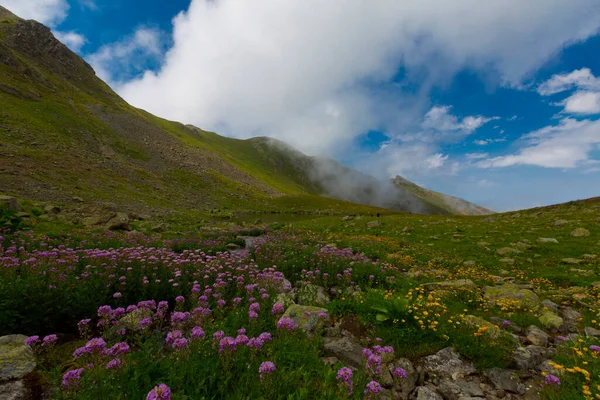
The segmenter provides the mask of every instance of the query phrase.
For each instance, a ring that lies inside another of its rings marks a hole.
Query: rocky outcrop
[[[25,376],[33,371],[36,366],[34,354],[30,347],[23,343],[27,337],[23,335],[9,335],[0,337],[0,398],[8,400],[24,400],[28,397],[27,392],[22,380]]]
[[[0,195],[0,208],[4,208],[10,211],[15,212],[19,212],[20,208],[16,197]]]

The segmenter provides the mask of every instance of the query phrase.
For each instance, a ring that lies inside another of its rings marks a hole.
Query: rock
[[[138,308],[119,319],[119,326],[126,329],[127,331],[131,331],[135,332],[141,330],[140,322],[145,318],[150,318],[154,313],[150,310],[142,308]]]
[[[240,245],[239,245],[235,243],[228,243],[226,246],[227,249],[230,250],[236,250],[240,249]]]
[[[341,219],[346,222],[351,220],[354,218],[351,216],[345,216]]]
[[[401,380],[400,388],[399,390],[401,398],[408,398],[408,396],[415,388],[417,384],[419,377],[419,373],[414,367],[411,361],[405,358],[401,358],[388,365],[388,370],[391,374],[395,368],[403,368],[406,372],[407,375],[406,378]]]
[[[503,332],[495,325],[480,317],[472,315],[467,315],[465,318],[465,323],[470,326],[477,329],[484,327],[486,330],[486,334],[493,339],[498,338]]]
[[[30,214],[26,212],[19,212],[15,215],[19,218],[30,218]]]
[[[521,253],[523,253],[520,250],[508,247],[504,247],[496,250],[496,254],[499,255],[520,254]]]
[[[311,332],[311,333],[324,327],[326,322],[329,322],[329,317],[324,318],[318,314],[327,313],[326,309],[318,307],[293,304],[286,310],[282,317],[287,317],[293,319],[300,328],[306,332]]]
[[[157,233],[162,233],[166,231],[167,229],[167,225],[164,223],[159,223],[152,225],[150,228],[151,231]]]
[[[515,259],[513,258],[503,258],[498,261],[504,264],[513,264],[515,263]]]
[[[556,219],[552,224],[552,226],[561,226],[565,225],[569,223],[569,221],[560,219]]]
[[[108,230],[124,230],[128,231],[131,230],[130,225],[130,221],[129,216],[125,213],[117,212],[115,216],[108,221],[104,227]]]
[[[447,281],[427,283],[423,284],[424,288],[429,291],[438,290],[448,290],[450,291],[458,289],[468,289],[473,290],[478,289],[476,285],[472,280],[468,279],[458,279],[460,280]]]
[[[552,301],[548,299],[546,299],[542,301],[541,306],[555,313],[557,313],[559,310],[559,306],[555,303]]]
[[[482,219],[482,223],[483,222],[493,223],[496,222],[496,219],[492,217],[489,217]]]
[[[12,381],[4,384],[0,384],[0,399],[5,400],[22,400],[31,399],[30,395],[26,389],[24,384],[22,380]]]
[[[566,307],[560,311],[561,315],[564,319],[566,321],[572,321],[577,322],[582,318],[582,314],[580,313],[576,310],[571,307]]]
[[[490,243],[483,241],[481,241],[477,243],[477,246],[480,247],[485,247],[490,245]]]
[[[75,196],[71,199],[74,201],[79,203],[83,203],[84,201],[84,199],[80,197],[76,196]]]
[[[529,244],[521,242],[519,242],[515,244],[515,247],[520,250],[523,251],[527,250],[531,250],[532,248],[533,247]]]
[[[325,355],[337,358],[349,366],[356,368],[360,368],[362,365],[362,346],[352,338],[348,337],[323,337],[323,350]]]
[[[593,260],[597,258],[597,255],[593,254],[583,254],[583,257],[584,259]]]
[[[584,228],[576,228],[571,234],[572,236],[577,237],[586,237],[590,235],[590,231]]]
[[[506,392],[517,393],[521,392],[524,388],[523,384],[521,384],[520,379],[518,375],[515,371],[505,369],[497,368],[493,368],[485,371],[484,373],[485,375],[493,385],[496,389],[506,391]]]
[[[407,226],[403,228],[402,233],[407,233],[411,232],[412,229],[409,227]]]
[[[57,206],[53,205],[48,205],[44,207],[44,211],[48,214],[57,214],[61,212],[61,208]]]
[[[326,292],[326,289],[320,286],[310,284],[306,284],[297,291],[296,300],[298,304],[305,305],[315,306],[316,305],[324,305],[330,302],[330,299]]]
[[[587,337],[591,337],[600,338],[600,330],[596,329],[592,327],[585,327],[584,330],[585,334]]]
[[[541,237],[537,239],[538,244],[539,243],[550,243],[557,244],[559,243],[557,239],[553,238],[545,238]]]
[[[536,326],[532,325],[527,328],[525,332],[527,341],[535,346],[547,347],[550,337],[550,336]]]
[[[0,208],[5,208],[10,211],[17,212],[21,211],[18,203],[17,198],[10,196],[0,195]]]
[[[512,356],[514,365],[521,370],[527,370],[535,368],[555,354],[555,350],[548,348],[532,345],[524,347],[519,347],[514,351]]]
[[[477,382],[469,382],[461,379],[454,382],[446,380],[439,384],[437,390],[445,400],[462,400],[483,397],[484,393]]]
[[[296,303],[293,295],[290,293],[286,292],[282,292],[277,295],[275,302],[283,304],[286,308]]]
[[[441,350],[437,353],[423,358],[423,368],[428,374],[436,376],[441,379],[451,379],[455,380],[475,373],[476,371],[472,363],[464,360],[461,357],[452,347],[448,347]]]
[[[517,285],[512,283],[508,283],[500,286],[488,286],[484,288],[484,295],[487,300],[492,303],[495,304],[501,303],[504,299],[518,300],[521,307],[526,308],[535,309],[540,305],[540,301],[537,295],[532,291],[528,289],[522,289]]]
[[[419,386],[421,387],[416,388],[416,400],[444,400],[440,395],[433,390],[429,388],[424,386]]]
[[[561,328],[564,322],[563,318],[559,317],[555,312],[549,310],[544,312],[543,312],[539,319],[543,326],[547,329],[557,330]]]
[[[463,265],[468,267],[469,266],[475,266],[476,264],[477,263],[473,260],[468,260],[464,262],[463,261]]]
[[[578,264],[582,262],[583,261],[578,259],[572,258],[563,258],[561,261],[562,263],[574,265]]]
[[[564,370],[560,370],[555,368],[554,366],[554,362],[550,360],[545,361],[539,365],[537,369],[541,372],[545,372],[547,374],[551,374],[557,376],[563,375],[564,374]]]
[[[369,228],[369,229],[381,227],[381,222],[378,220],[374,221],[371,221],[367,223],[367,228]]]
[[[8,381],[21,379],[26,375],[34,370],[36,365],[34,354],[30,347],[23,343],[28,336],[20,335],[8,335],[0,337],[0,383]]]

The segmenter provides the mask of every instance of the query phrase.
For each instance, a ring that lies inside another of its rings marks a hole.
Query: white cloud
[[[346,0],[285,2],[232,0],[192,0],[189,9],[173,20],[173,44],[159,72],[146,72],[141,78],[119,84],[118,91],[131,103],[162,116],[234,136],[270,135],[285,140],[310,152],[330,152],[373,127],[396,135],[416,129],[414,124],[429,107],[428,89],[447,80],[462,67],[496,72],[495,81],[516,85],[567,44],[584,39],[597,32],[600,21],[596,0],[579,0],[577,5],[559,0],[513,0],[481,2],[477,0],[383,1]],[[421,89],[415,94],[375,90],[372,85],[391,81],[400,65],[406,68],[409,77],[418,76]],[[454,121],[468,133],[484,123],[483,116]],[[104,70],[108,71],[109,62],[103,62]]]
[[[547,96],[576,88],[588,90],[596,90],[600,91],[600,78],[594,77],[589,68],[584,68],[572,71],[571,73],[565,74],[555,74],[550,79],[543,83],[538,88],[538,93],[544,96]]]
[[[33,19],[48,26],[53,27],[63,22],[67,15],[69,8],[68,0],[0,0],[0,5],[5,7],[18,16],[25,19]]]
[[[577,92],[572,95],[559,104],[564,105],[564,111],[573,114],[587,114],[587,115],[600,113],[600,92]]]
[[[86,38],[82,35],[72,31],[65,32],[59,31],[53,31],[54,36],[73,51],[77,53],[81,50],[82,46],[87,42]]]
[[[133,72],[144,68],[148,60],[152,59],[156,60],[161,58],[163,49],[163,41],[161,37],[161,33],[158,29],[146,27],[139,27],[133,34],[117,42],[109,44],[103,46],[94,53],[86,57],[88,61],[93,67],[100,78],[110,82],[114,79],[123,78],[129,78]]]
[[[487,153],[468,153],[464,156],[469,160],[471,160],[482,159],[486,158],[490,155]]]
[[[510,121],[514,121],[518,118],[517,115],[514,115],[506,120]]]
[[[482,168],[495,168],[519,165],[530,165],[551,168],[573,168],[590,164],[596,162],[590,159],[590,155],[600,143],[600,120],[584,120],[580,121],[570,118],[563,118],[558,125],[548,126],[520,137],[526,145],[516,154],[502,156],[480,161],[477,165]]]
[[[480,116],[467,116],[460,121],[457,117],[449,113],[451,106],[434,106],[426,113],[422,125],[423,128],[432,130],[436,132],[449,133],[455,133],[459,135],[467,135],[473,132],[480,127],[491,120],[498,119],[498,117],[494,117],[488,118]]]
[[[504,138],[499,138],[495,139],[489,138],[487,139],[482,139],[474,140],[473,143],[480,146],[484,146],[493,143],[497,143],[504,142],[507,140]],[[503,133],[503,132],[504,131],[500,132]]]

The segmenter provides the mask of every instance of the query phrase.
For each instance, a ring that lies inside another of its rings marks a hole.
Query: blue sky
[[[600,2],[594,0],[475,1],[416,0],[368,2],[361,0],[287,2],[227,0],[120,0],[0,0],[1,4],[23,17],[36,19],[50,26],[57,37],[89,61],[99,75],[130,103],[166,118],[177,120],[234,137],[271,136],[288,142],[307,153],[330,156],[348,165],[383,178],[402,175],[422,185],[501,211],[555,203],[600,195]]]

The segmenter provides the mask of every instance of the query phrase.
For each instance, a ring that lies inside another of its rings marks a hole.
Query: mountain
[[[449,214],[462,213],[479,213],[480,208],[460,199],[453,198],[460,207],[438,200],[451,197],[426,191],[415,185],[395,185],[348,168],[330,159],[306,156],[283,142],[268,138],[240,140],[220,136],[196,127],[162,119],[128,104],[97,76],[92,67],[56,39],[48,28],[36,22],[21,19],[0,6],[0,191],[29,199],[68,203],[77,198],[95,202],[107,202],[147,212],[196,210],[267,211],[279,210],[352,212],[356,211],[379,212],[354,203],[402,211]]]

